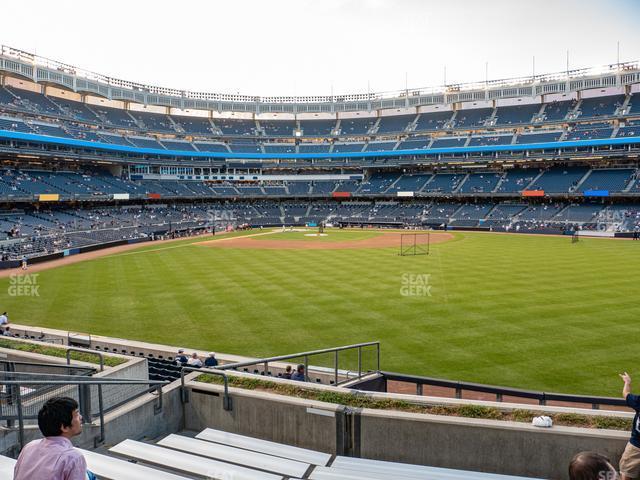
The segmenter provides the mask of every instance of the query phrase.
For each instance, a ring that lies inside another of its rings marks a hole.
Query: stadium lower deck
[[[78,247],[207,230],[235,228],[241,225],[253,227],[327,223],[337,225],[391,227],[476,228],[495,231],[561,233],[576,230],[616,233],[635,231],[640,225],[640,202],[637,198],[639,173],[635,167],[607,168],[556,165],[552,168],[519,168],[499,171],[443,173],[425,172],[364,172],[363,180],[337,180],[258,182],[247,183],[155,180],[132,180],[99,170],[51,171],[10,168],[0,171],[0,200],[4,203],[0,215],[0,252],[4,260],[34,257]],[[53,196],[57,202],[42,201]]]

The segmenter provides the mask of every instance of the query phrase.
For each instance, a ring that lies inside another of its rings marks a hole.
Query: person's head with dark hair
[[[79,434],[82,432],[82,417],[79,413],[78,408],[78,404],[74,399],[67,397],[57,397],[48,400],[42,407],[38,414],[38,426],[44,437],[63,436],[70,438]]]
[[[615,480],[619,478],[614,468],[611,464],[608,458],[595,452],[586,451],[578,453],[574,456],[569,466],[569,476],[570,480]]]

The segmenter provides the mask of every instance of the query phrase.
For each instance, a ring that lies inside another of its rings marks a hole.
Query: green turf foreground
[[[393,371],[510,386],[571,393],[620,395],[622,383],[616,374],[624,370],[640,378],[636,354],[640,340],[639,286],[636,278],[640,269],[640,242],[584,239],[573,245],[569,238],[468,233],[457,233],[451,242],[432,245],[429,256],[400,257],[397,249],[323,250],[223,249],[200,246],[190,241],[169,245],[150,245],[145,248],[42,272],[36,279],[39,296],[10,296],[12,278],[0,280],[0,309],[8,311],[13,322],[254,356],[273,355],[373,340],[382,341],[382,368]],[[330,231],[331,239],[338,239],[342,232]],[[369,367],[373,365],[372,354],[365,355]]]

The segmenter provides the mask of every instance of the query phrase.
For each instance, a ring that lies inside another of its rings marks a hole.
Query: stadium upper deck
[[[437,89],[329,97],[261,97],[196,93],[137,84],[99,75],[3,46],[0,56],[0,148],[6,152],[17,146],[40,144],[47,148],[66,149],[80,156],[89,154],[129,157],[195,161],[242,158],[249,159],[381,159],[433,157],[524,155],[534,152],[554,151],[578,153],[587,149],[633,152],[640,148],[640,67],[637,62],[613,65],[601,69],[577,70],[559,74],[444,87]]]

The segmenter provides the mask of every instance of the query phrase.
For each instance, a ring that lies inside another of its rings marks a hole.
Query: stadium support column
[[[3,87],[5,84],[5,77],[4,75],[0,73],[0,87]]]

